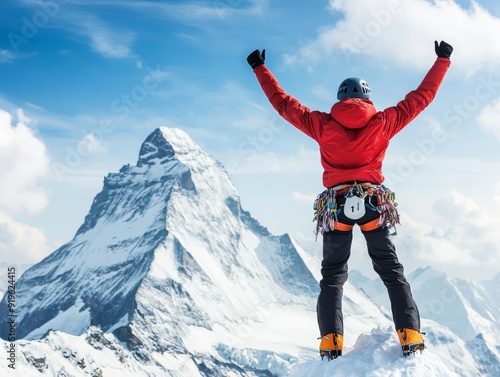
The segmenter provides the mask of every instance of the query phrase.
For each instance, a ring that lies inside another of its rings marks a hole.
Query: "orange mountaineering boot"
[[[422,335],[419,331],[407,328],[402,328],[397,330],[398,335],[400,343],[402,347],[403,353],[405,357],[412,353],[415,353],[418,349],[422,352],[425,348],[424,341]]]
[[[326,356],[329,360],[334,359],[342,355],[343,339],[343,335],[338,333],[330,333],[321,337],[320,350],[319,349],[322,360]]]

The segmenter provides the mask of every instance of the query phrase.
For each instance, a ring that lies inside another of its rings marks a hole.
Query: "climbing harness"
[[[356,183],[344,184],[329,188],[319,194],[314,203],[314,216],[313,221],[316,221],[315,237],[322,233],[336,229],[341,230],[349,230],[346,227],[352,228],[352,226],[338,222],[338,215],[343,211],[345,216],[352,220],[358,220],[366,213],[366,209],[379,212],[380,216],[377,220],[377,226],[385,225],[389,228],[394,228],[400,222],[395,195],[392,191],[383,185],[379,185],[370,183]],[[346,200],[344,204],[338,206],[337,199],[343,193]],[[376,199],[376,205],[372,204],[372,198]],[[363,226],[361,226],[362,230],[369,230]]]

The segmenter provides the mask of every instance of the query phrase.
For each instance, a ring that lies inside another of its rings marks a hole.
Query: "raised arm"
[[[407,94],[404,100],[400,101],[397,105],[386,109],[382,112],[385,122],[385,130],[386,136],[390,139],[400,131],[426,108],[434,99],[439,88],[450,65],[450,56],[453,50],[452,46],[443,41],[439,44],[435,40],[435,50],[438,58],[430,69],[417,89]]]
[[[256,50],[248,56],[247,61],[253,69],[258,81],[271,104],[275,109],[284,119],[309,136],[318,141],[321,133],[321,126],[329,118],[328,114],[317,111],[312,111],[308,108],[304,106],[295,98],[287,94],[279,84],[277,80],[264,63],[265,57],[265,50],[261,52]]]

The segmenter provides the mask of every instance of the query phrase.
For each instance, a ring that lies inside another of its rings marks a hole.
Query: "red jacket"
[[[353,98],[339,101],[333,105],[330,112],[312,111],[293,97],[286,94],[273,75],[264,64],[259,66],[253,70],[263,90],[272,105],[284,119],[319,143],[321,162],[324,169],[323,184],[327,188],[351,181],[370,182],[378,184],[383,183],[382,163],[391,138],[401,130],[432,102],[451,63],[449,59],[439,57],[427,74],[418,88],[406,95],[405,99],[394,106],[378,112],[370,100]]]

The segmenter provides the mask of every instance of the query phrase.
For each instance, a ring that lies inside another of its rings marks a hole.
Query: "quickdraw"
[[[366,208],[373,211],[378,211],[380,215],[378,225],[384,224],[389,228],[395,228],[397,224],[401,224],[394,192],[383,185],[379,185],[368,183],[357,183],[347,184],[337,186],[327,189],[318,195],[313,205],[314,213],[313,221],[316,221],[315,235],[317,239],[318,234],[333,230],[335,222],[338,222],[338,216],[343,210],[342,206],[338,208],[336,197],[344,193],[347,198],[354,195],[362,198],[369,197],[365,204]],[[376,200],[376,205],[371,204],[374,197]]]

